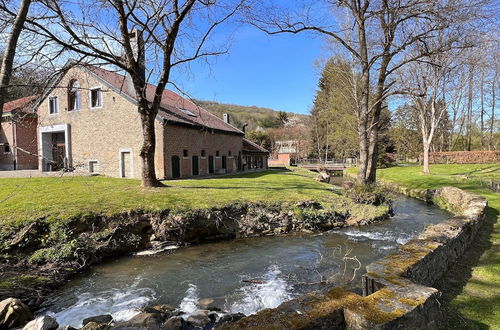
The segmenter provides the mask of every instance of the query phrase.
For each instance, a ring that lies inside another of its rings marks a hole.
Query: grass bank
[[[315,175],[306,170],[286,171],[269,170],[269,171],[211,178],[205,179],[165,181],[167,187],[150,189],[141,188],[138,180],[119,179],[104,177],[74,177],[8,178],[0,179],[0,217],[1,231],[10,230],[17,227],[28,224],[36,219],[44,218],[55,221],[62,221],[66,219],[93,214],[111,215],[132,210],[155,211],[167,209],[181,211],[220,207],[237,203],[248,203],[257,202],[274,203],[287,202],[294,203],[306,200],[312,200],[324,203],[338,203],[340,207],[346,207],[347,200],[333,193],[330,185],[313,180]]]
[[[394,167],[377,171],[378,179],[415,189],[433,189],[445,186],[454,186],[488,198],[489,207],[485,224],[469,252],[449,273],[438,286],[443,291],[444,299],[448,301],[451,311],[447,318],[446,328],[455,329],[500,329],[500,224],[499,220],[500,208],[500,194],[484,187],[484,183],[490,180],[500,181],[500,164],[448,164],[444,165],[431,165],[431,175],[424,175],[421,171],[421,166]]]

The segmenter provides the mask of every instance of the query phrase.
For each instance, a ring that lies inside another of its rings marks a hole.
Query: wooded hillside
[[[248,124],[246,131],[254,131],[257,127],[266,128],[274,128],[279,126],[280,122],[279,117],[280,111],[262,107],[252,106],[246,106],[220,103],[211,101],[194,100],[195,103],[219,117],[222,118],[224,113],[228,113],[230,117],[230,123],[237,128],[242,129],[244,123]],[[291,113],[287,113],[289,119],[287,120],[299,123],[306,120],[308,116],[306,115]]]

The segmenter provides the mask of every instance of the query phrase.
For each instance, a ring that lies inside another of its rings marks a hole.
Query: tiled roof
[[[243,138],[243,149],[242,147],[243,152],[254,153],[269,153],[268,150],[245,138]]]
[[[242,131],[225,122],[220,118],[212,114],[206,110],[198,106],[191,101],[170,90],[164,90],[161,103],[161,109],[157,115],[168,122],[171,122],[225,131],[238,134],[244,134]],[[129,77],[94,66],[87,65],[86,68],[100,78],[109,84],[115,89],[120,92],[135,100],[135,93]],[[146,91],[146,97],[152,103],[155,94],[156,86],[148,84]]]
[[[34,96],[30,96],[11,101],[4,104],[3,112],[8,113],[16,111],[28,112],[32,112],[31,106],[35,100],[40,96],[38,95],[32,95]]]

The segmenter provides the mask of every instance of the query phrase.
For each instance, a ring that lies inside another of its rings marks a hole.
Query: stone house
[[[1,117],[0,144],[0,170],[18,170],[37,169],[38,165],[37,152],[37,115],[33,111],[32,105],[38,96],[35,95],[8,102],[4,104],[3,113]]]
[[[39,167],[41,171],[53,171],[63,169],[89,173],[96,173],[116,177],[140,178],[141,168],[140,149],[142,145],[142,130],[133,87],[130,77],[90,65],[69,65],[65,71],[51,83],[50,88],[44,93],[35,106],[38,115]],[[244,138],[243,132],[185,98],[169,90],[165,90],[162,99],[161,108],[155,122],[156,140],[155,164],[157,177],[161,179],[170,179],[203,176],[241,171],[267,169],[268,152]],[[148,84],[146,94],[152,101],[155,87]]]

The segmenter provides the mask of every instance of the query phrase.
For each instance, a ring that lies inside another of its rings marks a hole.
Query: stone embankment
[[[380,329],[437,329],[441,312],[438,289],[431,287],[463,253],[469,247],[481,225],[487,205],[486,199],[453,187],[445,187],[435,191],[427,190],[413,190],[397,189],[402,193],[429,201],[432,201],[455,214],[451,219],[429,227],[420,235],[400,247],[399,251],[367,266],[367,272],[363,277],[363,296],[348,292],[340,288],[336,288],[323,292],[315,292],[284,303],[274,309],[266,309],[254,315],[246,317],[233,324],[221,325],[219,329]]]

